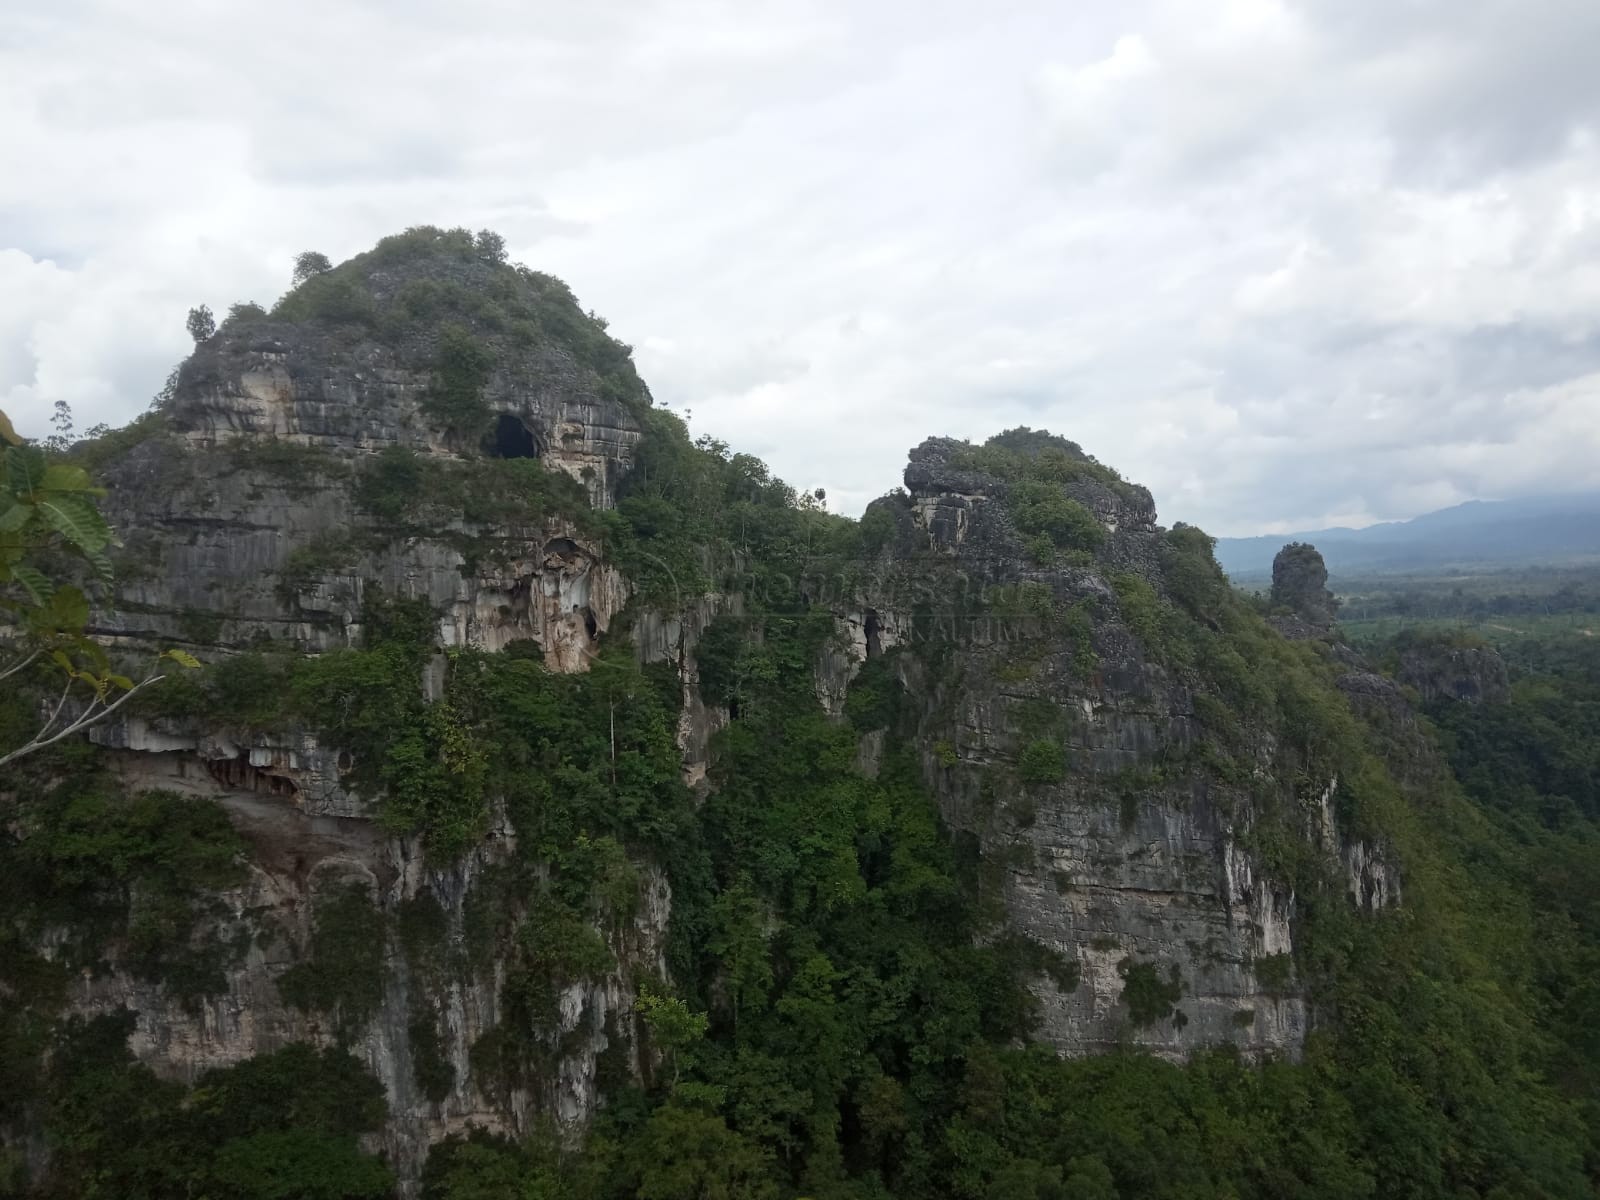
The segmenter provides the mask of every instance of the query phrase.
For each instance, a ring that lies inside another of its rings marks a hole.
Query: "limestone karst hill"
[[[1280,633],[1224,580],[1200,530],[1159,526],[1152,497],[1062,437],[1016,429],[978,446],[935,437],[912,450],[903,488],[848,522],[652,405],[627,353],[557,280],[505,263],[466,233],[414,229],[298,286],[270,311],[239,307],[181,368],[158,411],[78,452],[110,489],[103,508],[125,539],[95,631],[122,650],[181,644],[206,664],[11,787],[4,986],[19,1002],[5,1069],[30,1084],[0,1116],[35,1176],[79,1181],[96,1167],[82,1133],[100,1117],[61,1107],[59,1028],[117,1014],[136,1068],[107,1050],[95,1070],[142,1070],[208,1097],[306,1045],[352,1058],[382,1092],[381,1115],[356,1128],[410,1196],[474,1147],[528,1178],[556,1168],[539,1136],[606,1146],[558,1166],[595,1195],[1056,1195],[1073,1178],[1141,1192],[1128,1146],[1023,1151],[997,1082],[1093,1060],[1212,1087],[1268,1170],[1234,1162],[1245,1194],[1291,1194],[1304,1171],[1366,1196],[1383,1171],[1375,1112],[1403,1103],[1419,1127],[1493,1157],[1500,1134],[1457,1131],[1426,1087],[1442,1053],[1470,1090],[1500,1074],[1479,1043],[1516,1058],[1518,1034],[1439,1032],[1518,1020],[1498,978],[1453,946],[1467,928],[1441,847],[1472,826],[1403,690],[1343,646],[1327,620]],[[1382,966],[1415,952],[1430,980],[1478,970],[1485,1008],[1435,1012]],[[1556,1196],[1583,1176],[1564,1115],[1513,1166]],[[197,1173],[224,1171],[205,1154],[267,1134],[245,1125],[197,1136]],[[1329,1142],[1313,1155],[1284,1115],[1293,1091]],[[1432,1032],[1383,1059],[1401,1010]],[[1125,1085],[1064,1073],[1038,1089]]]

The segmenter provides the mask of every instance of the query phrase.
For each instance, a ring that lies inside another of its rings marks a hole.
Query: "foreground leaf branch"
[[[118,543],[95,502],[104,493],[80,466],[50,462],[44,450],[23,441],[4,412],[0,414],[0,554],[0,616],[6,627],[0,634],[4,655],[0,681],[21,676],[29,667],[61,680],[58,693],[51,682],[43,724],[27,741],[0,756],[0,768],[81,732],[110,716],[137,694],[165,678],[165,667],[198,668],[198,660],[183,650],[162,650],[137,680],[116,670],[106,649],[85,632],[90,616],[89,598],[80,586],[51,576],[84,567],[102,586],[111,583],[112,569],[107,550]]]

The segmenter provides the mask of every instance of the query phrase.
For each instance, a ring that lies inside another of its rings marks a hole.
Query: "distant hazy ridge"
[[[1438,570],[1461,567],[1515,566],[1600,559],[1600,492],[1493,502],[1475,501],[1423,515],[1408,521],[1381,524],[1362,529],[1338,528],[1254,537],[1217,539],[1216,558],[1230,577],[1269,575],[1274,554],[1288,541],[1310,541],[1322,552],[1332,573]]]

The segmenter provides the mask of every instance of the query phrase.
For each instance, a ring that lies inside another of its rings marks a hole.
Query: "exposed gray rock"
[[[129,1048],[160,1074],[192,1083],[204,1072],[300,1041],[333,1045],[336,1032],[321,1015],[299,1011],[285,1001],[276,981],[306,953],[317,897],[356,882],[366,888],[379,910],[392,915],[403,902],[427,894],[440,903],[458,961],[468,894],[488,866],[507,857],[514,840],[503,823],[464,859],[447,867],[428,867],[415,844],[383,836],[369,821],[305,815],[280,797],[222,789],[218,797],[251,847],[249,878],[242,886],[219,895],[223,910],[207,933],[220,942],[243,941],[245,949],[226,975],[226,991],[187,1007],[159,985],[118,970],[78,978],[70,997],[70,1011],[89,1016],[128,1007],[137,1017]],[[540,1113],[573,1130],[586,1125],[598,1107],[597,1059],[609,1046],[608,1027],[627,1036],[636,1071],[639,1039],[633,1007],[635,972],[662,972],[671,892],[659,868],[643,864],[636,916],[625,930],[601,930],[620,966],[600,979],[570,982],[561,993],[559,1037],[565,1050],[555,1071],[534,1091],[498,1088],[477,1074],[468,1054],[473,1043],[499,1025],[503,961],[422,988],[392,932],[386,949],[382,1003],[349,1046],[383,1085],[391,1111],[380,1144],[402,1180],[402,1194],[412,1195],[430,1143],[473,1126],[514,1136],[527,1134]],[[417,1000],[430,1008],[442,1033],[442,1051],[455,1076],[450,1093],[437,1103],[422,1095],[415,1080],[409,1029]]]
[[[633,626],[634,649],[640,663],[672,663],[677,669],[683,693],[677,732],[677,744],[683,755],[684,780],[692,787],[703,786],[710,759],[710,740],[713,734],[728,724],[730,717],[727,708],[706,703],[701,694],[695,649],[708,624],[719,615],[739,616],[743,610],[742,598],[737,594],[728,596],[710,595],[687,600],[678,612],[665,612],[649,607],[638,613]]]
[[[325,746],[309,731],[245,733],[214,728],[201,721],[167,721],[130,717],[101,724],[89,730],[89,740],[110,750],[110,764],[131,790],[156,789],[214,798],[273,797],[312,817],[365,817],[367,807],[345,789],[342,780],[350,765],[348,756]]]
[[[539,640],[553,669],[580,670],[627,596],[627,586],[571,513],[556,512],[522,528],[468,522],[447,512],[399,523],[364,510],[356,483],[383,450],[402,448],[433,464],[469,462],[487,456],[530,455],[579,481],[594,508],[610,508],[642,434],[639,413],[650,399],[619,348],[604,379],[584,357],[605,338],[573,331],[588,321],[558,281],[455,254],[422,254],[391,261],[368,255],[338,269],[357,276],[373,307],[363,319],[228,321],[183,364],[164,411],[166,428],[118,460],[105,472],[107,516],[128,541],[118,563],[119,595],[100,632],[132,642],[240,648],[265,641],[314,653],[356,641],[366,589],[376,583],[389,595],[425,598],[440,611],[445,644],[496,648],[517,637]],[[475,401],[489,425],[483,432],[457,430],[430,404],[439,388],[440,321],[404,321],[408,295],[435,306],[474,291],[481,301],[458,318],[490,362]],[[547,336],[480,303],[490,297],[559,316],[564,336]],[[433,496],[403,497],[426,506]]]
[[[478,331],[494,351],[494,368],[481,392],[486,411],[511,421],[506,444],[466,442],[428,417],[438,331],[378,335],[370,326],[261,321],[225,324],[182,368],[161,429],[105,470],[107,518],[124,534],[115,602],[97,617],[96,633],[127,648],[187,646],[209,664],[258,645],[313,654],[359,644],[369,591],[424,600],[439,614],[438,643],[495,650],[529,638],[554,672],[585,671],[630,597],[630,584],[603,555],[587,512],[556,512],[523,526],[451,520],[389,525],[362,507],[356,484],[378,453],[397,446],[435,463],[468,463],[511,446],[580,481],[593,508],[610,507],[642,433],[636,409],[649,395],[622,399],[560,341]],[[126,1006],[138,1014],[130,1048],[160,1074],[184,1080],[295,1041],[332,1042],[326,1017],[297,1010],[279,993],[278,978],[306,955],[318,895],[356,881],[387,917],[418,895],[436,898],[459,949],[468,893],[514,844],[504,819],[464,860],[446,867],[424,862],[419,845],[379,830],[365,798],[346,787],[350,756],[304,729],[259,733],[218,727],[209,721],[129,717],[96,727],[92,736],[127,784],[217,800],[250,846],[248,881],[223,895],[209,936],[239,948],[220,993],[191,1006],[119,966],[74,983],[71,1011],[92,1015]],[[500,1023],[504,961],[427,982],[416,978],[389,921],[381,1005],[350,1045],[383,1085],[391,1112],[380,1141],[411,1197],[430,1142],[473,1125],[519,1137],[544,1113],[571,1131],[588,1123],[598,1103],[597,1060],[614,1034],[628,1039],[631,1069],[639,1071],[633,979],[662,972],[671,890],[657,865],[639,863],[639,899],[631,925],[603,931],[618,966],[602,978],[570,981],[559,994],[559,1053],[549,1073],[512,1089],[481,1077],[468,1049]],[[415,1080],[409,1025],[419,1006],[433,1014],[455,1082],[442,1102],[428,1101]],[[487,267],[435,262],[383,268],[368,280],[380,300],[425,272],[456,271],[474,287]],[[708,734],[726,717],[701,707],[684,713],[686,771],[704,773]],[[674,652],[692,684],[692,642],[721,601],[672,615]],[[416,684],[426,697],[440,693],[443,659],[435,657]]]
[[[1270,598],[1274,606],[1286,608],[1302,622],[1314,629],[1325,629],[1332,624],[1338,603],[1327,587],[1328,573],[1322,556],[1311,544],[1295,542],[1287,545],[1274,557]]]
[[[391,262],[355,260],[339,272],[358,279],[374,311],[390,314],[377,321],[360,309],[351,314],[326,313],[315,320],[226,321],[217,335],[202,342],[180,371],[170,410],[174,425],[195,445],[216,448],[241,435],[323,448],[344,455],[371,453],[393,445],[444,455],[477,454],[479,434],[454,433],[425,403],[438,384],[437,367],[443,321],[404,321],[408,295],[422,294],[435,307],[450,289],[562,313],[568,327],[585,321],[570,293],[555,280],[468,258],[422,253]],[[482,303],[453,317],[489,353],[493,362],[480,396],[484,409],[521,425],[528,450],[587,485],[596,507],[609,507],[641,434],[634,408],[650,403],[647,391],[628,366],[626,394],[596,373],[572,338],[519,328]]]
[[[1092,566],[1034,567],[1010,521],[1007,481],[960,465],[973,458],[964,444],[935,438],[912,450],[904,495],[875,502],[876,523],[890,532],[872,598],[873,624],[902,635],[875,649],[854,632],[865,620],[848,611],[838,613],[841,636],[818,665],[819,693],[831,709],[862,659],[900,644],[893,662],[918,715],[916,736],[927,780],[950,827],[975,838],[1004,904],[1006,924],[1077,964],[1078,985],[1065,991],[1045,976],[1035,985],[1045,1014],[1041,1033],[1064,1053],[1083,1055],[1130,1043],[1176,1060],[1203,1046],[1229,1042],[1249,1056],[1298,1054],[1313,1015],[1285,965],[1294,946],[1296,901],[1291,889],[1265,869],[1250,846],[1274,750],[1269,734],[1257,731],[1258,782],[1250,788],[1221,784],[1198,766],[1194,753],[1207,736],[1189,683],[1153,660],[1121,612],[1110,573],[1131,572],[1163,596],[1163,538],[1149,494],[1100,470],[1064,471],[1063,491],[1094,514],[1106,533]],[[1346,878],[1353,899],[1369,908],[1399,901],[1399,881],[1377,849],[1347,840],[1334,828],[1331,778],[1308,800],[1290,779],[1277,783],[1274,804],[1298,813],[1303,835],[1322,844],[1331,872]],[[1167,980],[1175,969],[1183,991],[1170,1017],[1139,1028],[1121,998],[1129,965],[1150,964]],[[1069,635],[1052,616],[1071,609],[1087,619]],[[1059,755],[1060,771],[1045,779],[1036,773]],[[863,764],[882,751],[863,737]],[[1264,981],[1256,967],[1269,959],[1275,968]]]
[[[1399,651],[1396,676],[1400,683],[1415,689],[1425,703],[1448,701],[1472,704],[1505,702],[1510,696],[1509,674],[1503,658],[1493,646],[1467,643],[1447,637],[1421,637],[1410,640]]]

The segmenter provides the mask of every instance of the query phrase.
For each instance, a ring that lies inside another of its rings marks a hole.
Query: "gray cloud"
[[[831,0],[626,0],[604,5],[284,2],[268,13],[225,19],[202,0],[62,0],[10,24],[0,54],[0,404],[37,432],[60,397],[87,423],[134,416],[185,349],[184,309],[277,296],[299,249],[346,255],[415,222],[498,227],[524,261],[561,275],[631,343],[658,398],[849,512],[897,482],[906,448],[932,432],[979,437],[1018,422],[1058,429],[1154,490],[1164,515],[1230,533],[1396,518],[1462,499],[1600,484],[1600,75],[1586,61],[1600,36],[1593,0],[1246,0],[1071,6],[1016,0],[984,6]]]
[[[1301,0],[1303,16],[1324,34],[1331,63],[1377,92],[1385,125],[1401,146],[1401,163],[1414,156],[1448,162],[1467,179],[1471,170],[1515,166],[1561,154],[1574,134],[1594,131],[1600,116],[1600,77],[1593,68],[1594,48],[1600,41],[1600,9],[1585,0],[1438,0],[1401,4],[1371,0]]]

